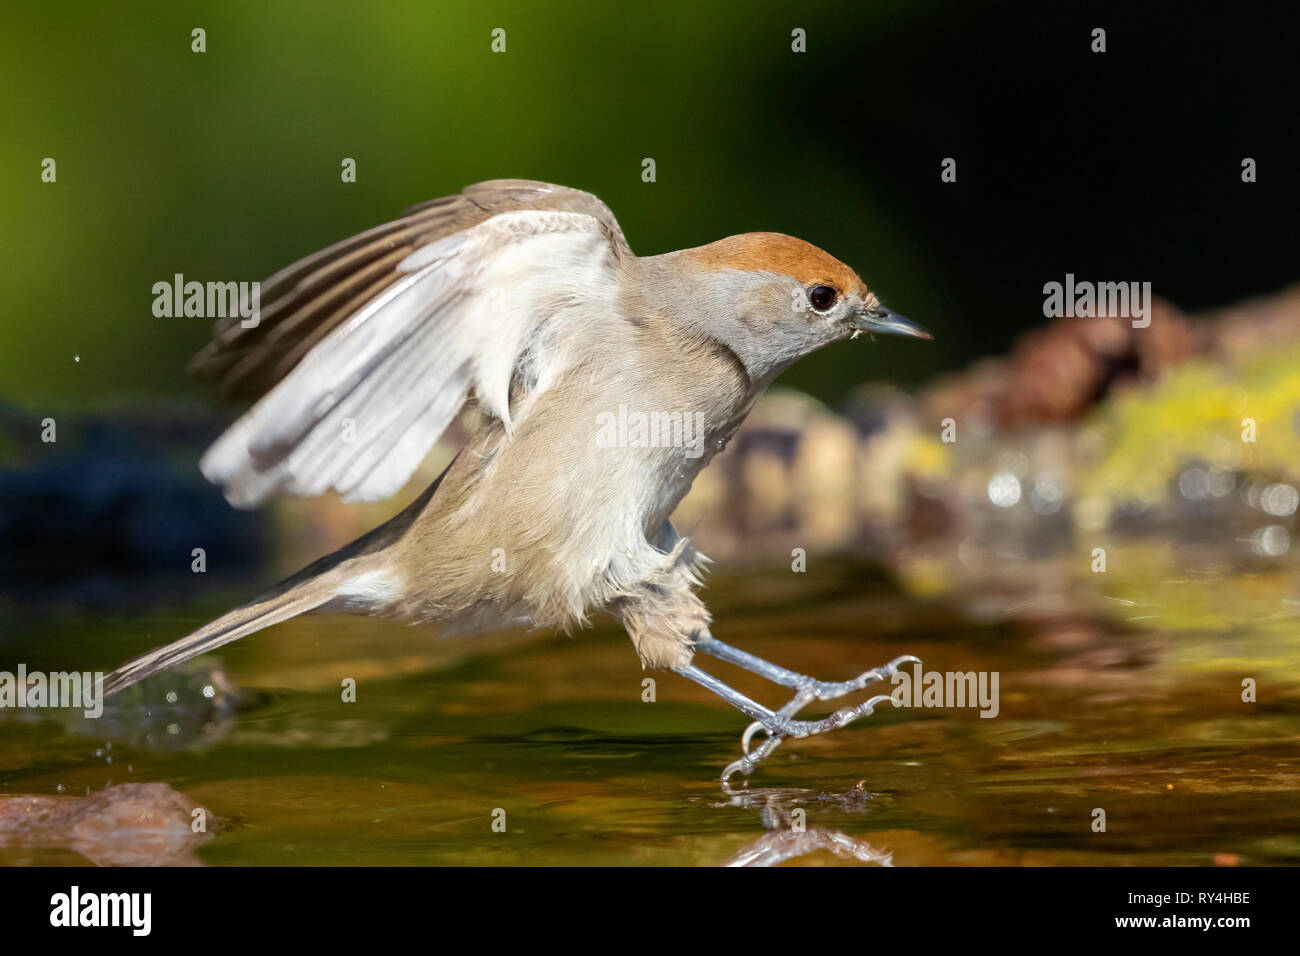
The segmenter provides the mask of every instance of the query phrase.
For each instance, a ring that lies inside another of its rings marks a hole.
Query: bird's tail
[[[316,561],[254,600],[231,611],[177,641],[134,658],[113,671],[105,680],[103,696],[110,696],[152,675],[273,625],[329,604],[349,579],[363,573],[388,568],[386,549],[400,538],[428,504],[450,468],[450,463],[425,491],[396,516],[339,550]]]
[[[234,609],[182,638],[132,659],[109,674],[105,680],[103,693],[106,698],[161,671],[268,627],[317,608],[331,600],[336,590],[318,579],[313,579],[278,593],[271,594]]]

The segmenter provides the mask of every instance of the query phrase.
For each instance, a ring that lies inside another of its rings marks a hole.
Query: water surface
[[[788,742],[731,794],[719,786],[719,771],[737,756],[744,718],[695,686],[670,674],[643,674],[625,636],[607,621],[571,637],[535,633],[440,639],[429,630],[355,618],[301,618],[231,646],[184,674],[151,680],[95,722],[50,712],[0,714],[0,864],[156,863],[352,865],[718,865],[728,861],[822,865],[1271,864],[1300,862],[1300,698],[1295,561],[1233,564],[1194,549],[1130,546],[1111,550],[1111,573],[1091,576],[1075,557],[1029,563],[984,556],[961,567],[904,562],[898,582],[848,558],[819,557],[807,573],[758,568],[715,572],[706,591],[719,637],[792,668],[839,680],[906,652],[920,656],[929,670],[999,672],[1000,714],[983,720],[975,709],[881,710],[827,737]],[[44,668],[102,667],[180,634],[226,607],[218,599],[201,606],[139,616],[29,616],[10,629],[3,656]],[[702,658],[702,664],[750,695],[776,706],[786,697],[757,678]],[[210,812],[206,834],[190,832],[194,806]],[[1259,686],[1255,704],[1240,699],[1247,676]],[[341,699],[346,678],[356,681],[356,702]],[[1105,811],[1106,832],[1092,829],[1098,807]]]

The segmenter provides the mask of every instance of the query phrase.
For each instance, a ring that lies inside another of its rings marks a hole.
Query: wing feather
[[[200,468],[239,507],[254,507],[276,494],[317,495],[332,489],[348,500],[375,500],[397,492],[470,397],[512,430],[511,393],[525,377],[536,392],[552,379],[567,355],[552,333],[596,298],[612,310],[616,302],[614,262],[628,251],[612,215],[593,196],[560,187],[511,181],[470,187],[461,196],[420,206],[408,218],[348,240],[277,273],[265,286],[271,291],[257,328],[245,330],[235,318],[218,327],[216,340],[195,359],[200,373],[220,378],[236,392],[268,379],[276,384],[205,453]],[[583,212],[533,208],[545,204],[563,206],[566,198]]]

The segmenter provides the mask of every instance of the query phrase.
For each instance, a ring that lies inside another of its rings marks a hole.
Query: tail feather
[[[106,678],[103,692],[106,698],[161,671],[268,627],[321,606],[334,598],[334,589],[317,587],[312,589],[293,588],[283,593],[236,608],[179,640],[136,657],[116,669]]]
[[[427,505],[450,469],[451,463],[425,491],[396,516],[337,551],[318,560],[254,600],[231,611],[177,641],[134,658],[112,672],[105,680],[104,695],[110,696],[161,671],[293,617],[320,608],[333,600],[350,580],[370,572],[387,570],[392,566],[384,551],[403,535]]]

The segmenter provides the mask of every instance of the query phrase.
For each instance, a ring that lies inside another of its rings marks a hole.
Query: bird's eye
[[[819,285],[809,289],[808,294],[809,301],[814,309],[820,312],[825,312],[829,310],[835,305],[837,298],[837,290],[825,285]]]

